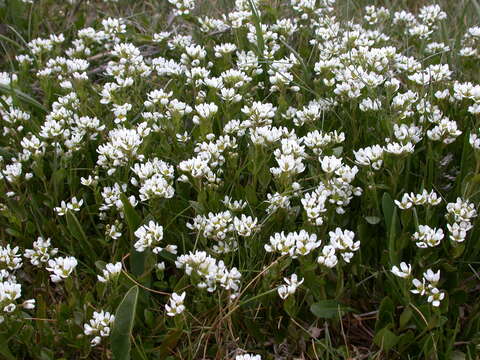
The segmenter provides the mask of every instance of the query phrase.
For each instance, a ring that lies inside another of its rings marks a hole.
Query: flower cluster
[[[410,193],[410,194],[406,193],[403,195],[401,200],[394,200],[395,204],[401,209],[403,210],[411,208],[413,206],[423,206],[421,205],[430,206],[434,206],[439,205],[442,199],[432,190],[429,194],[424,188],[423,193],[419,194]]]
[[[467,233],[473,227],[472,223],[472,219],[477,216],[477,212],[474,204],[461,198],[457,198],[456,203],[447,203],[447,214],[445,215],[448,221],[447,227],[450,234],[449,238],[455,243],[462,243],[466,239]]]
[[[102,270],[102,275],[97,275],[98,282],[99,281],[105,283],[113,280],[117,278],[121,272],[122,270],[122,263],[120,262],[114,263],[116,264],[110,263],[106,264],[105,269]]]
[[[45,269],[51,272],[50,277],[51,281],[55,283],[59,282],[65,279],[67,279],[77,266],[78,262],[75,257],[70,256],[68,257],[59,257],[52,259],[48,260],[48,267]]]
[[[151,249],[154,254],[157,254],[163,251],[166,251],[171,253],[176,254],[177,250],[177,245],[167,245],[165,248],[158,246],[164,235],[162,226],[151,220],[148,224],[143,225],[137,229],[134,234],[137,239],[134,245],[135,250],[139,252],[144,252],[147,248]]]
[[[283,285],[279,286],[277,290],[279,295],[282,299],[286,299],[289,296],[294,294],[299,286],[304,282],[304,279],[298,280],[298,278],[296,274],[292,274],[290,278],[284,278],[286,285]]]
[[[140,16],[96,18],[79,28],[85,21],[73,21],[76,15],[111,13],[110,5],[70,0],[58,7],[73,27],[67,32],[31,38],[17,49],[17,39],[8,42],[9,68],[0,70],[0,229],[0,321],[26,310],[52,300],[51,313],[72,313],[76,324],[95,300],[97,309],[117,306],[127,286],[139,286],[151,293],[138,301],[144,323],[139,336],[150,330],[152,339],[174,322],[176,330],[192,321],[220,333],[228,327],[225,343],[237,343],[237,320],[262,318],[265,335],[275,343],[285,332],[270,336],[267,331],[278,331],[293,303],[305,315],[314,302],[335,300],[362,311],[387,295],[396,303],[413,301],[405,286],[401,291],[390,291],[398,280],[389,275],[377,283],[364,281],[367,273],[383,278],[385,266],[397,277],[413,281],[411,292],[425,297],[431,305],[438,308],[456,282],[450,279],[440,291],[440,273],[427,268],[439,263],[458,269],[463,293],[475,278],[473,245],[466,240],[477,235],[478,174],[480,167],[480,84],[475,83],[475,65],[480,57],[480,27],[463,18],[456,40],[444,31],[447,14],[438,4],[420,4],[415,12],[370,4],[346,19],[340,0],[292,0],[284,2],[235,0],[221,18],[202,13],[195,0],[169,0],[154,7],[142,3],[142,13],[158,12],[147,25]],[[99,311],[83,326],[94,347],[110,334],[115,318],[110,312]],[[31,33],[36,27],[33,0],[17,4],[29,10],[28,29],[6,26],[13,34]],[[150,310],[158,307],[157,295],[169,295],[161,309],[164,318],[160,327],[154,326]],[[352,282],[372,291],[370,300],[347,298]],[[224,354],[219,341],[217,358],[234,357],[238,360],[261,360],[242,350]],[[418,339],[426,335],[410,323],[399,329],[386,329],[400,336],[405,328]],[[64,344],[60,357],[72,357],[79,345]],[[26,325],[25,338],[35,331],[42,333],[44,326]],[[439,309],[446,324],[456,326],[444,309]],[[188,339],[178,338],[178,359]],[[419,280],[413,277],[413,269],[427,269]],[[122,3],[113,0],[116,13],[123,13]],[[206,350],[213,338],[201,334]],[[465,306],[451,295],[453,307]],[[305,296],[293,298],[300,285]],[[313,330],[306,317],[300,326]],[[69,326],[67,338],[78,337]],[[408,256],[403,262],[397,263],[397,256]],[[283,309],[274,305],[286,299]],[[234,311],[236,321],[228,321]],[[86,295],[76,299],[79,290]]]
[[[418,231],[413,234],[413,238],[416,242],[416,245],[420,248],[434,247],[439,245],[441,241],[444,237],[444,234],[442,229],[431,228],[427,225],[419,225]]]
[[[51,256],[55,256],[58,252],[58,248],[51,248],[51,238],[44,239],[43,237],[38,237],[36,241],[33,242],[33,249],[25,249],[24,256],[30,260],[31,264],[35,266],[39,266],[48,262]]]
[[[277,233],[270,237],[270,244],[265,244],[265,250],[268,252],[278,252],[282,255],[288,255],[292,258],[308,255],[313,250],[317,248],[321,245],[321,241],[317,239],[316,234],[308,234],[304,229],[299,232],[288,233],[286,236],[283,232]]]
[[[103,311],[93,313],[93,317],[89,321],[89,322],[84,324],[84,334],[88,336],[93,336],[91,342],[91,346],[95,346],[99,345],[103,337],[108,337],[110,334],[111,328],[115,320],[115,316],[109,313],[102,310]]]
[[[412,293],[427,297],[427,301],[432,304],[432,306],[436,307],[440,306],[440,302],[444,299],[445,293],[436,287],[440,279],[440,269],[436,273],[429,269],[423,274],[422,280],[414,279],[413,278],[412,282],[414,289],[410,290]]]
[[[234,296],[238,292],[240,285],[241,274],[236,267],[229,269],[228,270],[222,260],[218,261],[210,256],[205,251],[197,251],[194,253],[191,252],[187,255],[182,255],[177,258],[175,262],[177,268],[182,268],[188,276],[195,274],[199,276],[200,280],[197,285],[201,289],[205,288],[208,292],[212,292],[216,290],[218,285],[225,290],[232,290]]]
[[[11,317],[15,311],[22,308],[25,309],[31,309],[35,308],[35,299],[26,300],[20,303],[19,300],[22,295],[22,286],[17,281],[14,275],[11,274],[4,270],[0,270],[0,323],[5,322],[5,316]]]
[[[185,299],[186,293],[187,292],[183,292],[180,296],[176,293],[172,293],[172,294],[169,300],[169,304],[165,305],[166,314],[169,316],[173,317],[177,315],[182,313],[185,309],[185,307],[183,304]]]

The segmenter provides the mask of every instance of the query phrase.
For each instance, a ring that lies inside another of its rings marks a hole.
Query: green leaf
[[[261,185],[265,188],[267,188],[267,187],[270,182],[272,178],[271,174],[269,170],[268,166],[263,166],[261,170],[259,171],[258,175],[258,179]]]
[[[283,308],[288,315],[294,319],[297,313],[297,309],[296,305],[295,298],[294,296],[289,296],[283,303]]]
[[[132,233],[133,233],[137,230],[140,225],[142,221],[142,219],[135,209],[133,207],[128,199],[125,194],[121,194],[120,197],[121,200],[123,205],[123,210],[129,228]]]
[[[390,233],[391,229],[392,220],[394,212],[395,206],[393,201],[391,197],[388,193],[384,193],[382,199],[382,209],[384,217],[387,230],[387,233]]]
[[[379,223],[381,219],[379,217],[375,216],[365,216],[365,220],[368,221],[366,222],[372,225],[375,225]]]
[[[406,307],[400,316],[400,322],[399,320],[400,329],[404,329],[408,324],[413,314],[413,313],[410,307]]]
[[[394,264],[398,263],[399,254],[399,250],[396,246],[396,235],[400,232],[397,228],[400,224],[397,213],[397,208],[394,203],[391,197],[388,193],[384,193],[382,200],[382,209],[384,216],[387,230],[388,240],[388,253],[391,263]]]
[[[170,353],[172,349],[174,349],[181,337],[183,332],[181,329],[171,329],[167,334],[163,340],[162,343],[158,349],[158,353],[160,354],[160,358],[164,358]]]
[[[339,146],[332,149],[333,154],[337,157],[341,157],[341,156],[343,152],[343,146]]]
[[[309,289],[309,290],[312,294],[315,300],[321,300],[322,296],[322,288],[324,285],[325,281],[323,278],[319,278],[317,274],[315,274],[315,271],[302,271],[304,279],[305,287]]]
[[[466,358],[466,354],[460,351],[453,351],[450,359],[453,360],[465,360]]]
[[[36,100],[35,99],[19,90],[12,87],[0,84],[0,92],[6,93],[7,94],[12,95],[27,103],[44,112],[48,112],[48,110],[41,104]]]
[[[205,210],[204,206],[200,203],[199,202],[190,200],[189,203],[192,208],[198,213],[200,213],[200,214],[205,212]]]
[[[18,231],[14,229],[10,228],[6,228],[5,232],[12,236],[21,239],[25,239],[25,237]]]
[[[386,327],[382,329],[375,335],[374,340],[375,344],[376,344],[382,349],[386,351],[388,351],[394,347],[397,343],[399,339],[400,338],[396,335]]]
[[[252,206],[257,204],[258,202],[258,197],[257,197],[255,189],[253,185],[249,185],[245,187],[245,197],[249,204],[252,205]]]
[[[134,249],[133,244],[135,240],[134,232],[138,229],[142,221],[141,217],[138,213],[133,207],[128,199],[124,194],[119,195],[123,205],[123,212],[124,212],[128,227],[130,231],[131,247],[131,254],[130,258],[131,270],[134,275],[138,277],[143,274],[145,267],[146,252],[138,252]]]
[[[75,214],[70,211],[67,211],[66,216],[67,226],[70,232],[74,238],[85,243],[89,242],[88,241],[86,236],[81,225],[75,215]]]
[[[342,316],[346,312],[352,311],[352,309],[344,306],[335,300],[322,300],[311,305],[310,310],[313,314],[319,318],[334,318],[340,315]]]
[[[465,249],[465,245],[463,244],[456,244],[456,246],[453,246],[451,250],[451,254],[454,260],[455,259],[456,259],[462,255]]]
[[[395,307],[393,302],[387,295],[382,301],[379,308],[377,321],[376,322],[375,327],[376,331],[385,327],[390,324],[393,324],[394,322]]]
[[[2,357],[3,358],[7,360],[13,360],[17,359],[11,352],[8,346],[8,340],[3,336],[1,336],[0,339],[0,354]]]
[[[130,360],[131,343],[130,340],[134,323],[138,297],[139,289],[136,285],[129,289],[129,290],[126,294],[116,310],[115,319],[111,335],[111,346],[114,360]]]
[[[4,35],[0,34],[0,40],[3,40],[19,48],[20,48],[24,47],[17,42],[12,39],[11,39]]]
[[[263,57],[265,44],[264,46],[264,42],[263,33],[261,26],[261,21],[256,7],[252,0],[247,0],[249,1],[249,5],[252,11],[253,16],[252,17],[253,22],[256,30],[257,41],[257,45],[259,52],[259,56]]]

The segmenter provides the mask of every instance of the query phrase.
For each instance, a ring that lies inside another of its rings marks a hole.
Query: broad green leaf
[[[127,292],[117,309],[115,315],[115,319],[111,335],[111,346],[114,360],[130,360],[131,343],[130,340],[135,319],[135,316],[138,298],[139,288],[135,285]]]
[[[347,312],[353,310],[344,306],[335,300],[322,300],[311,305],[310,310],[313,314],[319,318],[334,318]]]
[[[305,285],[309,290],[313,296],[315,300],[321,300],[322,298],[322,288],[324,285],[325,281],[323,277],[319,278],[319,277],[315,272],[314,270],[310,271],[306,270],[302,271],[302,272],[304,279]]]
[[[377,333],[374,338],[374,341],[377,346],[386,351],[388,351],[394,347],[397,343],[399,339],[400,338],[396,335],[386,327],[377,332]]]
[[[394,319],[395,307],[393,301],[387,296],[385,297],[384,297],[380,305],[378,313],[378,317],[375,326],[376,331],[385,327],[390,324],[394,323]]]
[[[120,197],[121,200],[123,205],[123,210],[129,228],[132,233],[135,232],[140,225],[142,221],[141,217],[133,207],[128,199],[125,195],[126,194],[121,194]]]

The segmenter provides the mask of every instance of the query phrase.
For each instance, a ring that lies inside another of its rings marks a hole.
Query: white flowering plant
[[[204,1],[197,0],[95,1],[11,0],[0,2],[0,41],[3,54],[0,65],[0,355],[7,359],[423,359],[477,359],[480,347],[480,306],[478,302],[480,261],[478,206],[480,198],[480,44],[479,6],[476,1],[431,3],[368,1],[363,7],[351,0],[238,0]]]

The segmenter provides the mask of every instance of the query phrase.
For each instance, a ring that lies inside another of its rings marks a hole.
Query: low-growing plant
[[[480,92],[477,69],[480,56],[480,27],[475,25],[480,7],[475,1],[447,5],[373,2],[364,7],[353,1],[317,0],[241,0],[213,3],[188,0],[87,2],[76,0],[65,3],[6,0],[0,3],[0,17],[6,21],[0,39],[5,54],[0,75],[0,112],[3,135],[0,139],[0,358],[11,359],[476,359],[480,345],[478,207],[480,187]]]

